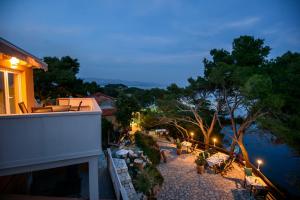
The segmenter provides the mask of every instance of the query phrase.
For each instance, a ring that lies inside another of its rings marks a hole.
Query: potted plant
[[[179,142],[177,142],[176,144],[177,148],[177,152],[176,150],[177,155],[180,155],[182,152],[182,144]]]
[[[198,156],[196,160],[195,161],[195,162],[197,166],[197,171],[199,174],[203,174],[204,172],[204,166],[206,161],[205,160],[202,156]]]

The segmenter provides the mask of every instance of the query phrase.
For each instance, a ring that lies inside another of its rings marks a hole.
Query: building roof
[[[106,108],[104,109],[102,109],[102,116],[113,116],[117,110],[115,109],[117,108],[108,108],[110,109]]]
[[[103,93],[99,92],[97,92],[94,94],[90,96],[97,97],[103,97],[108,99],[115,100],[115,98],[107,95]]]
[[[13,57],[15,57],[26,62],[30,65],[37,68],[41,68],[45,70],[45,71],[48,70],[48,65],[40,59],[24,50],[18,47],[6,40],[0,37],[0,53]]]

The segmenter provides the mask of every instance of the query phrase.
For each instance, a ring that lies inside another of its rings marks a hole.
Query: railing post
[[[96,157],[89,159],[89,199],[92,200],[98,200],[99,198],[99,194],[98,177],[98,158]]]

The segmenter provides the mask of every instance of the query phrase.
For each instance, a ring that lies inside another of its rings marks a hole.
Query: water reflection
[[[264,162],[261,166],[261,171],[274,183],[294,197],[300,197],[300,156],[290,147],[277,138],[269,132],[260,130],[253,125],[246,133],[244,137],[244,142],[249,154],[251,162],[256,164],[256,160],[261,158]],[[222,132],[225,136],[223,140],[226,147],[230,146],[230,135],[232,135],[231,127],[228,126],[223,128]]]

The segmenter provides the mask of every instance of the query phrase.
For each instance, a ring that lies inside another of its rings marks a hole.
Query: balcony
[[[95,199],[98,195],[98,156],[102,153],[101,144],[101,110],[96,102],[93,98],[62,98],[57,100],[58,105],[70,105],[73,107],[78,106],[80,101],[82,101],[82,111],[76,111],[62,112],[40,113],[19,114],[7,115],[0,115],[0,176],[34,171],[88,162],[89,164],[90,199]]]

